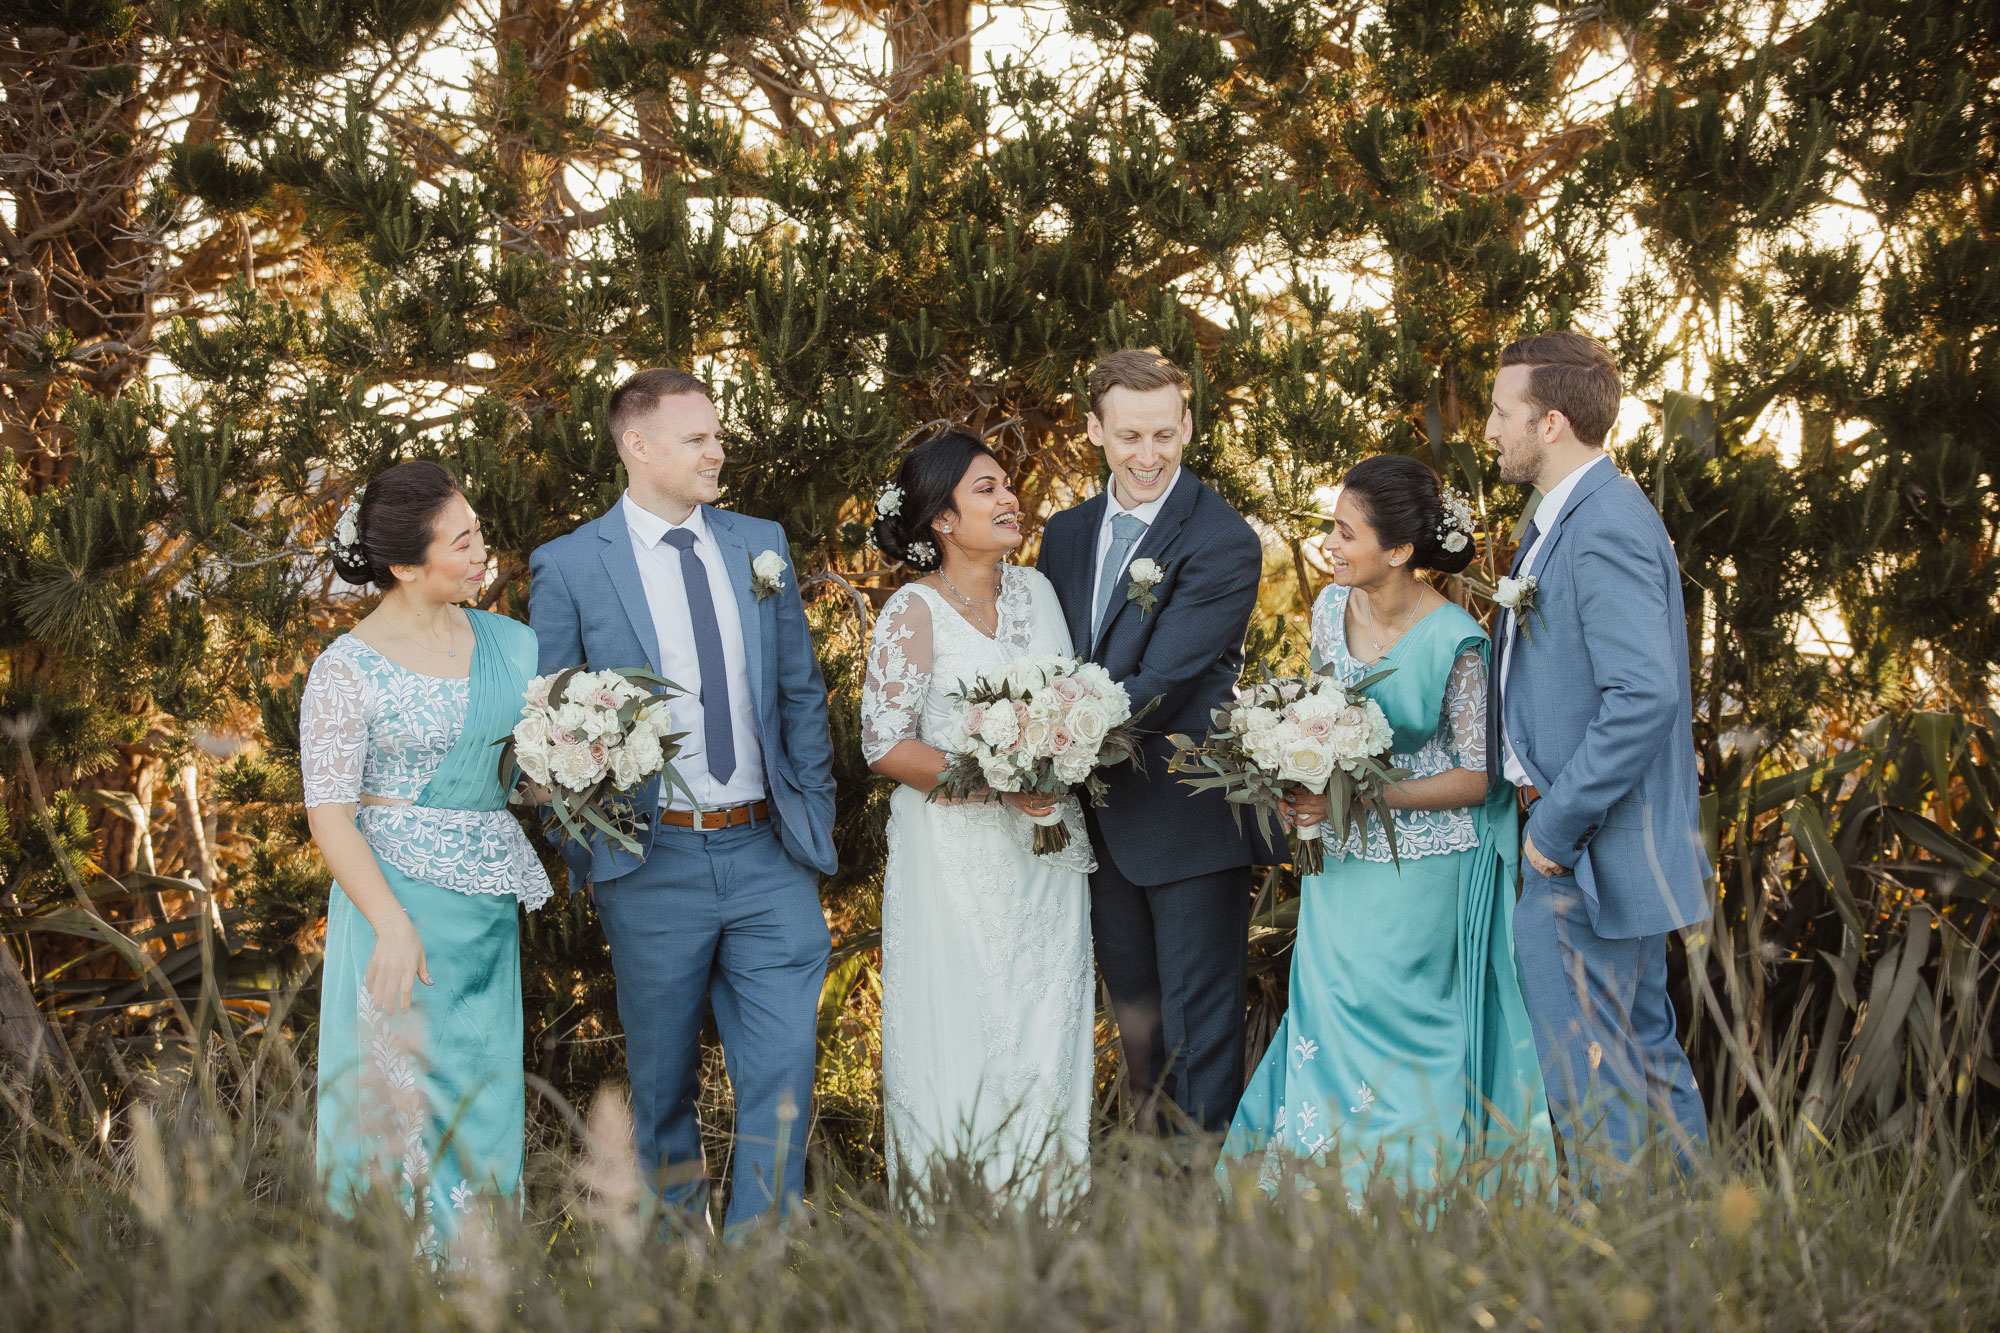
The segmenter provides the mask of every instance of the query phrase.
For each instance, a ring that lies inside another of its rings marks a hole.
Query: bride
[[[940,747],[960,687],[1002,669],[1018,655],[1074,652],[1053,588],[1039,572],[1005,563],[1020,542],[1019,507],[1003,468],[979,440],[954,431],[911,450],[878,504],[873,540],[886,555],[925,575],[891,596],[875,625],[862,703],[863,753],[873,770],[894,778],[883,908],[883,1076],[891,1189],[920,1203],[940,1161],[955,1157],[979,1162],[988,1188],[1027,1196],[1044,1184],[1059,1199],[1085,1186],[1094,1065],[1094,1006],[1087,874],[1094,867],[1079,811],[1068,801],[1069,847],[1054,856],[1034,855],[1031,818],[1052,812],[1049,797],[1027,794],[953,804],[926,801],[947,761]]]

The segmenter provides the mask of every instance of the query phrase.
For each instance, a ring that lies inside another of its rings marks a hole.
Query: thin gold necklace
[[[1386,652],[1379,638],[1377,626],[1372,609],[1372,597],[1367,597],[1364,592],[1364,611],[1367,615],[1369,633],[1378,661]],[[1422,588],[1401,629],[1391,641],[1396,643],[1408,631],[1424,599]]]
[[[458,657],[458,653],[455,647],[438,648],[417,638],[413,635],[398,633],[389,637],[412,643],[429,651],[443,653],[455,662]],[[454,623],[448,631],[448,635],[455,635],[457,627]]]

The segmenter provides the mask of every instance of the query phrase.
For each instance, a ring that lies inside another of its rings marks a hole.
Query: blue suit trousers
[[[1676,1035],[1675,1013],[1667,991],[1666,934],[1607,940],[1594,933],[1586,903],[1573,875],[1545,878],[1523,859],[1523,891],[1513,923],[1524,996],[1536,1039],[1552,1115],[1569,1152],[1571,1173],[1583,1184],[1594,1178],[1585,1164],[1593,1152],[1629,1162],[1656,1127],[1663,1127],[1682,1162],[1706,1135],[1706,1118],[1691,1064]]]
[[[627,875],[593,885],[593,897],[613,954],[619,1012],[625,1035],[639,1165],[662,1185],[668,1203],[694,1211],[702,1206],[708,1182],[696,1109],[701,1059],[699,1038],[706,1010],[712,1007],[737,1108],[726,1230],[733,1231],[775,1208],[790,1208],[802,1197],[806,1134],[811,1111],[818,1005],[831,945],[814,872],[786,853],[769,819],[754,824],[707,832],[656,824],[647,861]]]

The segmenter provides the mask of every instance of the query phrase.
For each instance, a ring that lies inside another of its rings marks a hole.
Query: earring
[[[947,524],[943,525],[940,525],[940,533],[949,534],[952,530],[951,526]]]

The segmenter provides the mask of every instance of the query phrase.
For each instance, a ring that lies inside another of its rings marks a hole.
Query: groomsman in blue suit
[[[1093,935],[1098,964],[1108,989],[1142,1126],[1152,1126],[1164,1096],[1201,1130],[1225,1132],[1243,1089],[1250,845],[1220,794],[1192,792],[1167,773],[1171,733],[1205,734],[1214,708],[1230,700],[1242,667],[1244,634],[1255,607],[1262,568],[1261,542],[1238,512],[1180,464],[1193,430],[1185,374],[1154,350],[1128,349],[1106,355],[1089,374],[1089,437],[1104,453],[1110,480],[1104,493],[1049,518],[1037,563],[1057,591],[1077,651],[1102,665],[1127,689],[1135,708],[1160,699],[1146,720],[1145,775],[1124,766],[1107,772],[1107,802],[1086,814],[1100,869],[1091,878]]]
[[[630,487],[609,513],[533,552],[530,614],[545,674],[571,666],[650,669],[689,692],[672,700],[675,728],[686,733],[676,764],[698,801],[653,780],[635,793],[642,857],[604,840],[564,846],[574,886],[588,882],[613,954],[641,1167],[659,1178],[671,1203],[699,1210],[708,1183],[696,1110],[702,1022],[712,1008],[738,1110],[727,1228],[733,1229],[800,1198],[815,1058],[816,1012],[831,943],[818,896],[819,875],[837,869],[831,834],[835,803],[826,695],[781,526],[714,507],[724,453],[708,389],[679,369],[649,369],[618,386],[606,414]],[[753,579],[753,564],[782,573]]]
[[[1667,992],[1666,935],[1709,916],[1692,725],[1687,628],[1677,558],[1661,518],[1640,487],[1618,472],[1603,448],[1618,411],[1620,387],[1615,361],[1599,342],[1581,333],[1558,332],[1521,339],[1503,350],[1485,435],[1497,449],[1502,480],[1535,488],[1541,494],[1508,576],[1534,586],[1496,625],[1498,668],[1490,677],[1488,754],[1523,797],[1522,893],[1514,926],[1525,996],[1538,1041],[1550,1103],[1567,1144],[1628,1159],[1663,1127],[1683,1160],[1706,1134],[1705,1114]],[[1573,1151],[1571,1168],[1590,1178]]]

